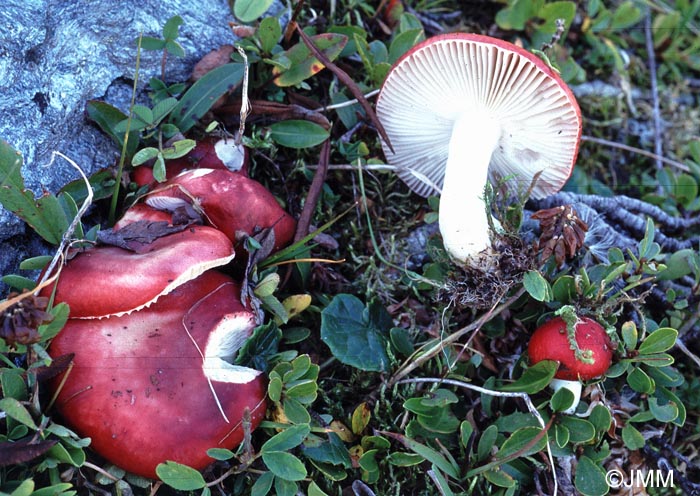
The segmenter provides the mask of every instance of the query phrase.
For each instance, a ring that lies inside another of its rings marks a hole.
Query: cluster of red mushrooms
[[[129,211],[115,227],[118,231],[138,223],[174,225],[174,216],[192,210],[201,214],[204,222],[147,242],[130,240],[127,247],[98,246],[77,254],[63,269],[57,284],[56,300],[70,304],[72,318],[50,347],[53,356],[75,353],[73,369],[55,380],[58,410],[77,431],[92,438],[92,447],[108,460],[134,473],[154,477],[156,464],[171,459],[200,469],[212,461],[205,453],[212,446],[233,447],[241,441],[244,414],[254,427],[265,413],[265,382],[258,371],[234,366],[229,360],[254,328],[255,316],[239,302],[239,284],[216,269],[232,261],[241,231],[249,236],[258,228],[273,228],[278,249],[292,239],[295,223],[261,185],[226,166],[213,168],[202,161],[190,171],[191,163],[169,165],[168,180]],[[568,179],[577,155],[581,131],[581,114],[572,93],[556,72],[533,54],[502,40],[471,34],[451,34],[433,37],[411,49],[392,68],[378,97],[377,114],[390,140],[381,140],[385,155],[408,186],[420,195],[441,194],[439,224],[446,250],[457,264],[486,266],[492,252],[489,217],[483,199],[485,183],[506,180],[518,190],[530,190],[536,199],[558,191]],[[594,341],[606,348],[590,357],[597,366],[564,374],[573,379],[594,377],[604,373],[610,358],[609,343],[596,329],[596,339],[590,340],[594,324],[584,319],[571,337],[557,320],[549,326],[543,342],[534,335],[530,360],[555,359],[572,371],[575,365],[564,351],[558,355],[539,354],[542,345],[556,341],[567,349],[575,339],[583,348]],[[244,153],[217,142],[214,152],[236,163]],[[136,180],[141,183],[153,183],[149,170],[138,168]],[[211,155],[211,147],[191,153],[190,158]]]
[[[230,140],[203,140],[186,158],[168,163],[168,181],[156,185],[144,201],[133,205],[112,229],[112,236],[120,237],[119,246],[100,245],[76,252],[60,271],[55,290],[55,301],[69,304],[71,318],[49,348],[52,357],[73,354],[73,366],[52,381],[58,414],[81,435],[92,439],[91,447],[105,459],[133,473],[155,478],[157,464],[170,460],[201,469],[213,461],[205,452],[211,447],[233,448],[241,443],[245,428],[254,429],[264,417],[266,408],[266,385],[262,372],[232,364],[232,359],[257,325],[255,313],[241,303],[241,285],[223,271],[240,250],[241,239],[265,228],[274,231],[276,250],[291,241],[297,224],[261,184],[246,176],[243,149]],[[200,215],[203,222],[178,225],[176,217],[183,209]],[[141,167],[135,177],[139,184],[153,184],[149,169]],[[49,296],[53,288],[48,286],[42,294]]]

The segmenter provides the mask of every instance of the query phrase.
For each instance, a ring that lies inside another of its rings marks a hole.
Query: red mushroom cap
[[[124,214],[113,226],[113,230],[117,231],[127,225],[142,221],[153,222],[168,222],[168,224],[172,224],[172,217],[171,213],[164,211],[155,209],[143,203],[136,203],[127,209]]]
[[[171,179],[184,171],[199,168],[220,169],[238,173],[247,177],[248,161],[248,149],[242,144],[236,144],[234,138],[216,138],[210,137],[197,142],[195,148],[186,155],[180,158],[166,161],[166,180]],[[158,183],[153,176],[152,168],[148,166],[137,166],[131,173],[131,180],[140,186],[148,185],[154,186]]]
[[[192,203],[201,210],[207,222],[224,233],[236,244],[238,240],[236,233],[240,231],[250,235],[255,234],[256,229],[273,228],[275,235],[275,250],[282,248],[292,240],[296,229],[296,221],[284,211],[270,192],[258,182],[241,175],[218,169],[198,169],[185,172],[167,182],[147,197],[146,203],[158,209],[171,210],[187,203]]]
[[[52,380],[52,388],[59,391],[55,409],[79,435],[92,438],[91,448],[109,461],[131,472],[148,477],[156,477],[155,468],[160,463],[171,460],[201,469],[213,461],[205,452],[212,447],[232,449],[241,442],[244,432],[241,424],[245,409],[249,410],[253,429],[262,421],[266,408],[266,384],[260,371],[231,365],[228,361],[252,332],[255,322],[253,314],[242,306],[239,299],[240,287],[227,276],[211,270],[194,280],[182,285],[149,307],[127,315],[97,320],[70,319],[48,349],[53,357],[74,352],[73,369]]]
[[[568,340],[566,322],[559,316],[542,325],[533,333],[528,346],[528,354],[532,365],[546,359],[556,361],[560,364],[554,378],[568,380],[588,380],[602,375],[610,368],[613,352],[613,347],[609,337],[603,327],[595,321],[589,318],[579,318],[575,331],[576,342],[581,350],[591,350],[593,363],[586,363],[576,358]]]
[[[55,301],[69,304],[71,318],[98,318],[132,312],[152,303],[160,296],[168,293],[183,283],[192,279],[212,268],[227,264],[235,257],[231,241],[218,230],[203,226],[192,226],[180,232],[160,237],[147,244],[134,244],[134,252],[114,246],[99,246],[78,254],[64,266],[57,281]],[[44,296],[49,296],[54,286],[48,286],[40,293]]]

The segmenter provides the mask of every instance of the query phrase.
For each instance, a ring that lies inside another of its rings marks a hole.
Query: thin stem
[[[139,74],[141,51],[142,37],[142,33],[138,37],[134,79],[128,117],[124,137],[114,188],[112,195],[109,214],[109,224],[113,225],[115,220],[121,182],[127,150],[133,112],[136,97]]]
[[[653,39],[652,34],[652,26],[651,15],[648,10],[645,17],[645,37],[651,87],[653,107],[654,137],[654,149],[655,153],[660,158],[663,154],[659,102],[657,78],[657,72]],[[662,162],[657,157],[656,161],[658,170],[662,168]]]
[[[690,170],[686,164],[670,159],[664,157],[654,153],[635,147],[611,141],[584,135],[580,137],[582,141],[599,144],[601,145],[619,149],[654,159],[677,168],[686,172]]]
[[[334,110],[354,105],[359,103],[358,99],[353,99],[347,101],[314,109],[315,112],[321,112],[329,110]],[[379,93],[381,90],[377,89],[364,94],[365,99],[371,98]]]

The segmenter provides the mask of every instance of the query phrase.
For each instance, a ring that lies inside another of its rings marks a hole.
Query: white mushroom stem
[[[582,383],[578,381],[559,379],[554,378],[549,385],[549,386],[555,393],[562,388],[568,389],[574,396],[574,400],[569,408],[561,412],[569,415],[574,413],[580,401],[582,390]]]
[[[451,134],[439,209],[439,226],[445,248],[452,258],[457,262],[464,263],[479,253],[491,247],[488,216],[483,198],[491,157],[498,144],[501,134],[501,128],[493,118],[480,111],[463,112],[455,122]]]

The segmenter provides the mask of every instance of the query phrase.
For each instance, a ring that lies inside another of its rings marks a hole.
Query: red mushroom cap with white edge
[[[533,365],[543,360],[551,360],[559,362],[559,367],[555,375],[557,379],[572,380],[589,380],[603,375],[610,366],[613,354],[613,347],[610,339],[605,329],[598,322],[586,317],[580,317],[575,327],[575,340],[580,350],[584,353],[591,355],[584,360],[577,358],[568,338],[566,322],[560,316],[550,320],[538,328],[531,337],[528,347],[528,353],[530,361]]]
[[[52,380],[50,385],[57,394],[56,408],[67,424],[82,436],[92,438],[91,448],[104,458],[126,470],[147,477],[156,478],[156,465],[171,460],[199,469],[215,461],[207,455],[208,448],[234,449],[243,439],[245,421],[254,429],[264,417],[266,408],[266,388],[264,376],[256,370],[231,364],[232,359],[255,327],[254,315],[240,304],[240,286],[226,276],[215,271],[209,271],[199,277],[182,285],[149,307],[127,315],[97,320],[71,319],[52,342],[48,352],[54,357],[74,353],[73,368]]]
[[[126,226],[132,224],[139,222],[147,222],[151,223],[160,222],[167,222],[170,226],[172,223],[172,213],[155,209],[143,203],[136,203],[127,209],[119,220],[113,225],[113,230],[117,231]]]
[[[235,253],[231,242],[224,234],[213,228],[204,226],[192,226],[182,231],[160,237],[146,244],[133,244],[134,251],[114,246],[98,246],[79,253],[62,268],[56,286],[55,301],[69,304],[71,318],[98,318],[129,313],[147,306],[184,283],[195,278],[209,269],[227,264],[233,259]],[[54,286],[50,285],[40,292],[44,296],[49,296]]]
[[[183,157],[166,161],[166,180],[174,177],[184,171],[197,168],[220,169],[238,173],[247,176],[248,172],[248,150],[242,143],[236,144],[235,138],[205,138],[198,142],[193,150]],[[154,187],[157,183],[154,177],[152,167],[143,165],[134,168],[131,174],[131,180],[140,186],[148,185]]]
[[[223,232],[236,244],[238,243],[237,233],[241,232],[251,236],[259,229],[273,228],[275,236],[274,251],[288,244],[293,238],[296,228],[296,222],[279,204],[271,193],[261,184],[254,180],[225,170],[213,169],[197,169],[184,172],[165,183],[148,195],[145,202],[154,208],[171,211],[186,204],[190,204],[201,211],[205,222]]]
[[[557,73],[532,53],[505,41],[481,35],[456,33],[436,36],[417,45],[396,62],[386,78],[377,101],[377,114],[391,142],[382,144],[387,160],[411,189],[422,196],[440,193],[439,224],[445,247],[455,261],[463,263],[490,247],[488,217],[483,199],[485,183],[508,179],[510,188],[527,191],[536,175],[540,174],[532,191],[533,198],[541,198],[560,190],[570,175],[577,155],[581,129],[581,114],[573,94]]]

